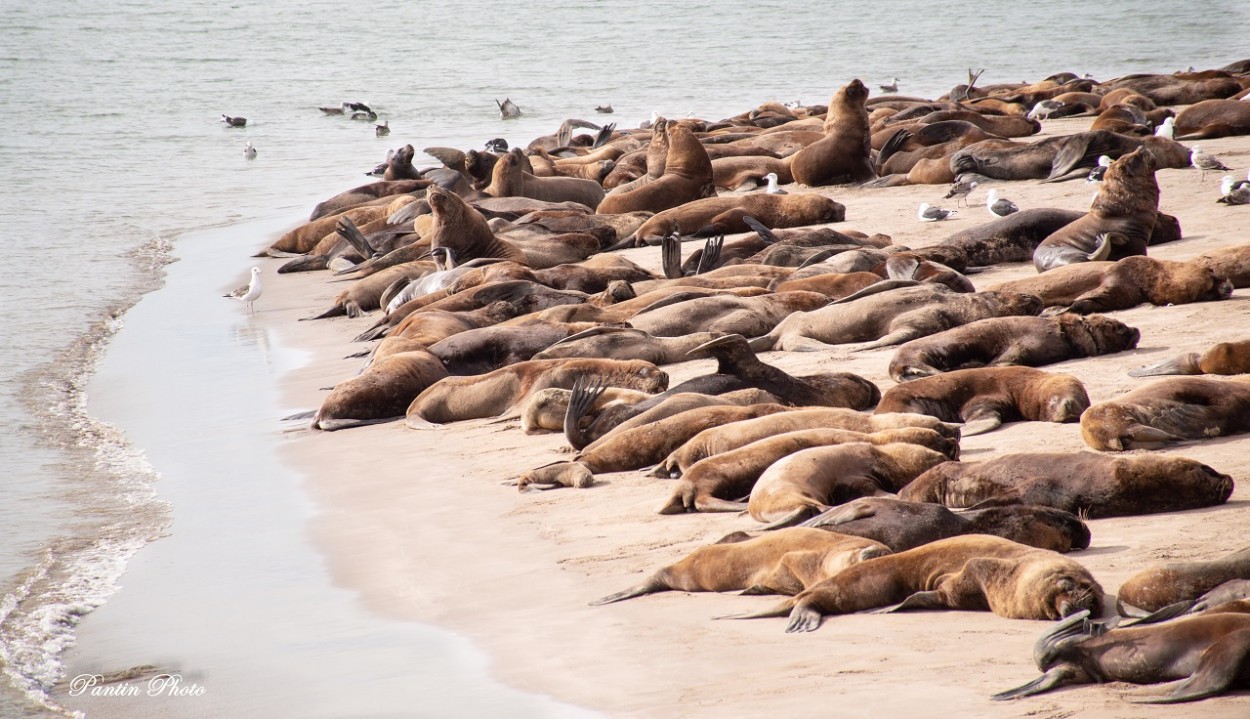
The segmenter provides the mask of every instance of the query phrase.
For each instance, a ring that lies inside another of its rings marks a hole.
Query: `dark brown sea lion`
[[[1062,227],[1081,217],[1081,212],[1049,208],[1031,208],[952,234],[937,245],[913,250],[915,255],[945,264],[961,272],[971,266],[988,266],[1006,262],[1028,261],[1041,241]]]
[[[858,349],[870,349],[888,346],[942,331],[951,327],[992,316],[1035,315],[1043,308],[1037,297],[1007,292],[957,293],[943,285],[921,284],[865,297],[807,312],[796,312],[780,322],[765,335],[751,340],[751,347],[757,350],[803,351],[823,348],[827,345],[871,341]]]
[[[1052,507],[1094,518],[1141,515],[1214,506],[1226,502],[1233,490],[1233,479],[1204,464],[1186,458],[1151,454],[1128,457],[1115,457],[1087,452],[1010,454],[989,461],[974,463],[949,462],[931,469],[902,490],[899,498],[910,501],[932,502],[955,508],[1023,504]]]
[[[415,192],[431,184],[429,180],[419,179],[374,182],[347,190],[317,204],[314,208],[309,219],[313,221],[330,215],[337,214],[346,209],[369,201],[387,197]]]
[[[1107,90],[1128,89],[1145,96],[1158,105],[1191,105],[1204,100],[1224,98],[1240,92],[1243,85],[1235,78],[1218,70],[1205,73],[1160,74],[1156,75],[1146,74],[1132,75],[1103,83],[1102,88]]]
[[[1046,372],[1026,367],[985,367],[975,369],[959,370],[919,379],[892,387],[883,396],[876,412],[912,412],[929,414],[947,422],[965,422],[960,434],[966,436],[992,431],[1004,422],[1023,421],[1075,422],[1089,405],[1089,400],[1081,381],[1070,375]]]
[[[1250,373],[1250,339],[1244,341],[1219,343],[1200,353],[1190,352],[1160,363],[1130,371],[1129,375],[1135,377],[1166,375],[1194,375],[1205,374],[1230,375]]]
[[[1143,136],[1152,134],[1152,129],[1144,112],[1140,109],[1128,104],[1116,104],[1108,107],[1100,112],[1090,127],[1091,131],[1104,130],[1129,135]]]
[[[1072,312],[1083,314],[1128,309],[1146,302],[1160,306],[1227,299],[1233,292],[1232,284],[1218,277],[1209,269],[1196,263],[1167,261],[1143,256],[1131,256],[1115,262],[1091,262],[1062,266],[1033,278],[1005,282],[992,286],[991,290],[1027,293],[1039,296],[1047,307],[1066,306]]]
[[[889,550],[883,545],[872,540],[801,528],[790,528],[739,541],[718,543],[701,547],[677,562],[660,569],[638,585],[595,601],[591,605],[604,605],[649,594],[672,590],[684,592],[749,590],[751,594],[794,594],[856,563],[888,554]]]
[[[1057,619],[1085,610],[1101,608],[1103,589],[1082,565],[1055,552],[1028,547],[997,536],[969,535],[944,539],[896,554],[892,554],[854,565],[770,609],[731,618],[790,616],[787,632],[812,631],[819,627],[824,616],[889,607],[893,610],[946,608],[966,610],[989,610],[1002,617],[1022,619]]]
[[[845,217],[845,206],[817,193],[794,193],[783,195],[753,193],[744,195],[699,199],[673,209],[658,213],[639,228],[629,246],[642,246],[646,244],[658,244],[662,238],[671,234],[708,236],[752,231],[742,218],[751,216],[769,228],[786,228],[843,221]]]
[[[748,512],[753,519],[777,527],[790,526],[817,515],[833,506],[859,498],[895,493],[930,468],[947,461],[946,455],[921,446],[902,442],[878,445],[852,442],[826,447],[813,447],[783,457],[768,467],[754,484],[748,502]]]
[[[512,326],[488,326],[471,329],[449,337],[429,346],[429,351],[441,360],[451,375],[473,375],[484,374],[514,363],[534,359],[549,359],[535,356],[553,343],[594,326],[588,323],[550,323],[539,321],[532,321]]]
[[[712,164],[703,146],[685,126],[671,123],[668,128],[669,146],[662,176],[630,190],[611,193],[600,202],[595,212],[599,214],[616,214],[638,211],[659,212],[680,206],[694,200],[715,195]]]
[[[603,199],[605,193],[597,181],[567,177],[540,178],[526,172],[524,168],[524,152],[519,148],[513,148],[496,163],[492,173],[491,183],[482,191],[494,197],[507,197],[517,195],[552,202],[573,201],[594,209]]]
[[[408,425],[421,430],[431,423],[437,424],[501,415],[518,406],[533,392],[549,387],[571,388],[578,377],[593,376],[608,385],[655,393],[666,389],[668,376],[652,364],[636,360],[622,361],[599,359],[570,359],[566,360],[533,360],[517,363],[483,375],[468,377],[448,377],[432,385],[411,401],[406,413]]]
[[[1034,649],[1034,659],[1043,675],[1025,685],[994,695],[995,700],[1017,699],[1047,692],[1059,687],[1079,684],[1113,682],[1144,684],[1176,682],[1168,694],[1135,695],[1129,700],[1138,703],[1174,703],[1194,701],[1222,694],[1232,689],[1250,687],[1250,615],[1225,613],[1200,616],[1162,625],[1135,626],[1108,630],[1108,625],[1089,622],[1087,612],[1074,615],[1057,625],[1039,639]]]
[[[1179,377],[1156,381],[1108,401],[1101,402],[1089,408],[1081,417],[1081,433],[1086,443],[1095,449],[1106,451],[1120,451],[1144,447],[1153,448],[1165,443],[1191,439],[1202,439],[1250,431],[1250,378],[1216,379],[1197,377]]]
[[[1044,139],[1034,143],[1019,143],[1007,140],[986,140],[967,147],[953,154],[950,159],[951,170],[957,174],[974,172],[999,180],[1047,179],[1054,181],[1085,175],[1097,162],[1097,158],[1104,154],[1116,158],[1142,146],[1151,155],[1159,168],[1182,168],[1188,166],[1188,150],[1173,140],[1156,136],[1134,137],[1102,130]]]
[[[1079,517],[1069,512],[1048,507],[1016,505],[955,512],[939,504],[924,502],[912,502],[886,497],[863,497],[841,506],[832,508],[800,525],[877,540],[897,553],[948,537],[971,534],[985,534],[999,536],[1028,546],[1060,552],[1084,549],[1090,545],[1090,529]]]
[[[1174,132],[1179,139],[1215,138],[1235,135],[1250,134],[1250,103],[1243,100],[1231,100],[1218,99],[1202,101],[1184,109],[1175,117]]]
[[[1214,560],[1174,562],[1145,569],[1127,579],[1116,594],[1123,615],[1125,604],[1151,613],[1176,603],[1195,599],[1223,584],[1232,580],[1250,580],[1250,547],[1246,547]]]
[[[1198,614],[1209,612],[1214,613],[1229,611],[1241,613],[1250,613],[1250,579],[1231,579],[1220,584],[1196,598],[1182,599],[1137,619],[1133,624],[1150,624],[1173,619],[1179,616]],[[1134,615],[1145,611],[1135,607],[1131,609],[1121,601],[1118,607],[1119,611]]]
[[[755,297],[740,297],[732,295],[721,295],[699,298],[639,313],[630,318],[630,325],[658,337],[675,337],[699,330],[754,336],[766,333],[792,313],[812,310],[827,304],[829,297],[813,292],[786,292],[767,294]]]
[[[1142,147],[1114,161],[1105,173],[1103,181],[1088,213],[1053,233],[1040,243],[1032,257],[1038,273],[1075,262],[1118,260],[1131,255],[1144,255],[1156,222],[1159,199],[1159,188],[1155,178],[1155,162]]]
[[[813,187],[823,185],[863,182],[875,178],[876,174],[871,161],[871,130],[865,103],[869,91],[857,78],[835,92],[831,99],[823,129],[825,137],[795,153],[790,162],[792,176],[796,182]]]
[[[328,431],[392,420],[401,417],[414,398],[434,383],[447,376],[447,372],[438,358],[426,351],[420,350],[395,354],[375,361],[359,375],[338,383],[322,403],[312,421],[312,428]]]
[[[1141,335],[1138,330],[1107,316],[1062,314],[1054,317],[1023,316],[988,318],[905,343],[897,350],[889,365],[889,375],[899,383],[948,371],[986,366],[1021,365],[1035,367],[1077,358],[1099,356],[1135,348]]]

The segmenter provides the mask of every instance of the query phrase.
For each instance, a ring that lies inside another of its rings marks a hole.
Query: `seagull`
[[[1065,103],[1052,100],[1042,100],[1037,102],[1027,116],[1030,119],[1036,119],[1041,120],[1048,119],[1050,115],[1065,107]]]
[[[1217,202],[1232,205],[1243,205],[1250,204],[1250,184],[1245,184],[1236,187],[1232,187],[1230,182],[1230,190],[1217,200]],[[1226,179],[1231,181],[1231,177]]]
[[[376,137],[382,137],[386,136],[390,134],[389,120],[388,120],[379,125],[375,125],[375,133]]]
[[[522,113],[520,108],[507,97],[502,103],[496,99],[497,106],[498,104],[501,119],[506,119],[519,117]]]
[[[1200,169],[1202,173],[1200,181],[1205,180],[1205,171],[1227,171],[1231,168],[1227,167],[1215,157],[1209,154],[1202,152],[1199,145],[1194,145],[1190,155],[1191,165],[1196,168]]]
[[[222,119],[229,127],[243,127],[247,124],[247,119],[243,117],[233,117],[223,114]]]
[[[606,114],[611,114],[615,111],[610,103],[606,105],[596,106],[595,109],[596,112]]]
[[[1159,126],[1155,128],[1154,135],[1159,137],[1163,137],[1169,139],[1174,139],[1174,117],[1167,117]]]
[[[1007,199],[998,197],[997,189],[990,189],[987,194],[986,201],[986,207],[989,212],[997,217],[1005,217],[1011,214],[1019,211],[1019,207],[1013,202]]]
[[[961,198],[966,202],[967,195],[977,186],[977,182],[973,181],[956,181],[951,187],[949,191],[942,199]]]
[[[898,88],[899,78],[893,76],[891,84],[880,84],[879,87],[883,93],[894,93],[898,92]]]
[[[253,267],[251,270],[251,278],[250,283],[231,292],[223,297],[238,299],[244,303],[248,314],[254,313],[253,302],[261,296],[262,287],[261,278],[261,271],[259,267]]]
[[[491,152],[500,153],[506,153],[509,149],[509,145],[505,139],[501,138],[495,138],[486,142],[484,146],[485,149]]]
[[[1107,155],[1101,155],[1098,159],[1098,165],[1092,169],[1087,179],[1087,183],[1101,183],[1105,174],[1111,163],[1111,158]]]
[[[337,107],[331,106],[321,106],[317,109],[328,115],[344,115],[347,104],[345,101],[344,103]]]
[[[957,214],[957,210],[947,210],[935,206],[931,206],[927,203],[921,203],[918,209],[917,218],[923,222],[934,222],[946,219],[952,215]]]
[[[248,159],[255,159],[257,155],[257,151],[251,142],[247,142],[244,151],[244,156]]]
[[[778,176],[774,173],[768,173],[764,178],[768,184],[766,192],[768,194],[788,194],[786,191],[778,187]]]

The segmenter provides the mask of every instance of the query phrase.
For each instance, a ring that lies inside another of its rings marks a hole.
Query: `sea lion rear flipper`
[[[712,497],[695,498],[695,509],[700,512],[739,512],[744,511],[748,508],[748,504],[744,502],[735,502]]]
[[[305,420],[312,419],[316,414],[318,410],[310,410],[308,411],[300,412],[283,417],[278,421],[286,421]]]
[[[805,505],[797,508],[781,518],[759,528],[761,531],[768,531],[795,526],[818,513],[818,509]]]
[[[578,377],[572,389],[564,420],[564,433],[572,447],[579,450],[584,448],[589,443],[581,430],[580,421],[588,413],[607,387],[605,382],[597,380],[593,385],[583,377]]]
[[[930,609],[943,608],[947,606],[942,600],[939,591],[921,591],[913,594],[900,603],[872,610],[868,613],[875,614],[882,614],[917,609]]]
[[[592,145],[592,149],[596,149],[604,145],[610,138],[616,126],[616,123],[609,123],[600,128]]]
[[[878,173],[890,156],[898,152],[913,135],[909,130],[901,128],[894,132],[882,147],[878,154],[876,162]]]
[[[377,253],[349,216],[342,216],[336,224],[336,232],[364,258],[371,258]]]
[[[752,216],[746,215],[742,219],[745,224],[753,231],[767,244],[773,244],[781,241],[772,231]]]
[[[1189,613],[1196,604],[1196,600],[1187,600],[1168,605],[1145,616],[1119,625],[1125,627],[1147,624],[1161,623]]]
[[[279,267],[277,271],[278,274],[322,270],[328,267],[329,257],[325,255],[300,255]]]
[[[662,268],[666,279],[678,279],[684,276],[681,265],[681,238],[675,231],[663,237],[661,241]]]
[[[1135,425],[1126,430],[1124,438],[1126,449],[1143,448],[1151,448],[1160,444],[1183,441],[1185,438],[1156,427],[1143,425]],[[1164,420],[1161,416],[1158,420]]]
[[[722,252],[724,241],[724,235],[722,234],[707,240],[695,271],[696,275],[704,274],[717,266]]]
[[[1250,660],[1250,630],[1232,631],[1220,638],[1202,653],[1197,668],[1189,678],[1181,681],[1171,693],[1163,696],[1130,697],[1130,701],[1137,703],[1178,703],[1198,700],[1220,694],[1232,687]]]
[[[876,508],[869,503],[855,501],[830,509],[804,522],[798,526],[815,528],[825,526],[833,526],[875,516]]]
[[[1142,609],[1133,605],[1125,603],[1117,596],[1116,603],[1117,614],[1122,617],[1126,617],[1141,618],[1149,615],[1149,613]]]
[[[961,436],[966,437],[985,433],[993,430],[1001,426],[1002,422],[1001,418],[996,414],[983,416],[976,419],[970,420],[964,423],[961,429]]]
[[[915,280],[895,279],[888,279],[877,282],[847,296],[839,299],[833,300],[827,304],[831,305],[844,304],[864,297],[882,293],[897,289],[915,286],[921,283]]]
[[[1058,687],[1071,683],[1076,679],[1076,670],[1070,665],[1062,664],[1048,670],[1045,674],[1026,684],[991,696],[991,699],[998,701],[1017,699],[1047,692]]]
[[[1203,374],[1198,364],[1200,354],[1195,352],[1190,352],[1162,362],[1129,371],[1128,375],[1134,377],[1140,377],[1164,375],[1184,375]]]
[[[920,262],[918,257],[909,253],[892,254],[884,264],[887,278],[893,280],[916,280],[915,276],[920,267]]]
[[[643,582],[627,589],[601,598],[588,603],[589,606],[600,606],[654,593],[667,591],[671,588],[657,575],[654,575]]]
[[[1062,143],[1052,162],[1052,169],[1046,181],[1057,181],[1059,177],[1066,175],[1079,167],[1089,167],[1089,161],[1104,153],[1100,151],[1092,155],[1090,147],[1093,137],[1089,132],[1070,137]]]

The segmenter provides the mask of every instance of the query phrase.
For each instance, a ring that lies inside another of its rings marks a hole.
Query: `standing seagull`
[[[935,206],[931,206],[927,203],[921,203],[918,209],[917,218],[923,222],[934,222],[944,220],[954,214],[958,214],[956,210],[947,210]]]
[[[248,142],[245,147],[244,152],[245,157],[250,160],[256,158],[257,152],[255,148],[251,142]]]
[[[248,285],[241,287],[222,297],[238,299],[244,303],[248,314],[254,313],[253,302],[261,296],[262,287],[261,278],[261,270],[257,267],[253,267],[251,271],[251,279]]]
[[[1101,155],[1098,159],[1098,165],[1092,169],[1087,179],[1087,183],[1101,183],[1107,170],[1111,163],[1111,158],[1107,155]]]
[[[1190,155],[1191,165],[1202,172],[1200,181],[1205,181],[1205,171],[1227,171],[1231,168],[1227,167],[1215,157],[1209,154],[1202,152],[1199,145],[1194,145]]]
[[[769,173],[763,178],[767,180],[767,188],[766,193],[769,194],[788,194],[788,192],[778,187],[778,176],[774,173]]]
[[[899,78],[893,76],[891,84],[881,84],[879,87],[883,93],[894,93],[898,92],[898,88]]]
[[[497,106],[498,104],[501,119],[506,119],[519,117],[522,113],[519,107],[507,97],[502,103],[496,99]]]
[[[1155,129],[1154,136],[1163,137],[1169,139],[1174,139],[1174,117],[1168,117]]]
[[[997,217],[1005,217],[1011,214],[1019,211],[1019,207],[1013,202],[1007,199],[998,197],[997,189],[990,189],[987,194],[986,201],[986,207],[989,212]]]
[[[243,117],[233,117],[223,114],[222,119],[229,127],[243,127],[247,124],[247,119]]]
[[[943,199],[962,198],[967,204],[967,195],[977,186],[977,182],[966,180],[955,182]]]
[[[381,124],[375,126],[375,133],[376,137],[382,137],[386,136],[390,134],[389,121],[388,119]]]

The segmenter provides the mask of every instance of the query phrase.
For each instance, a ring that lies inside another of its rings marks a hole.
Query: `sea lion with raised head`
[[[482,192],[495,197],[521,196],[551,202],[577,202],[593,210],[605,198],[602,186],[597,181],[571,177],[538,177],[526,171],[524,153],[520,148],[512,148],[508,153],[501,157],[494,167],[491,182]]]
[[[661,176],[627,191],[617,191],[606,196],[597,206],[596,214],[616,214],[639,211],[661,212],[700,198],[714,197],[712,162],[703,146],[688,128],[680,124],[670,123],[667,130],[668,138],[668,151]]]
[[[1198,377],[1178,377],[1157,381],[1110,400],[1093,405],[1081,417],[1081,434],[1087,444],[1095,449],[1106,451],[1121,451],[1140,448],[1154,448],[1166,443],[1192,439],[1204,439],[1250,431],[1250,378],[1217,379]]]
[[[1202,374],[1233,375],[1250,373],[1250,340],[1218,343],[1202,352],[1189,352],[1163,362],[1129,371],[1129,375],[1135,377],[1166,375],[1198,375]]]
[[[823,129],[824,137],[800,150],[792,156],[790,162],[791,174],[796,182],[812,187],[824,185],[864,182],[877,176],[871,160],[871,129],[865,104],[869,90],[857,78],[835,92],[830,101]]]

